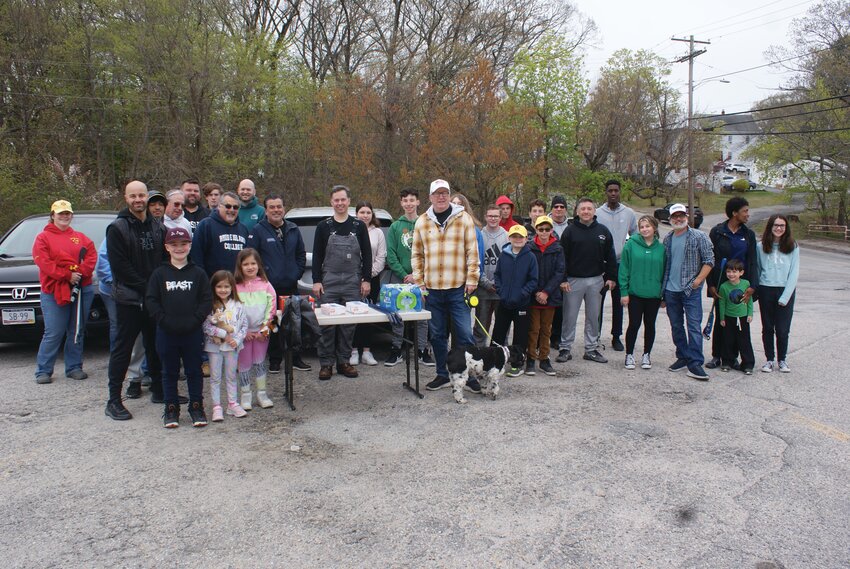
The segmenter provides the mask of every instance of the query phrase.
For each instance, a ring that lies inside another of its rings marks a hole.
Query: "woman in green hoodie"
[[[620,263],[618,277],[621,293],[621,304],[628,309],[629,323],[626,335],[626,352],[624,368],[635,369],[636,365],[634,350],[637,336],[642,320],[644,325],[644,351],[641,364],[642,369],[651,369],[650,355],[655,337],[655,323],[658,311],[662,301],[662,281],[664,273],[665,257],[664,247],[658,238],[657,222],[652,216],[642,216],[638,222],[638,233],[631,236],[624,246]]]

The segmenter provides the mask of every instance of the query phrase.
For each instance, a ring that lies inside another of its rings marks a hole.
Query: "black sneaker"
[[[419,362],[424,365],[430,367],[434,367],[436,364],[429,351],[427,349],[418,352]]]
[[[613,336],[612,339],[611,345],[613,350],[616,351],[624,351],[624,346],[621,341],[619,336]]]
[[[142,387],[141,382],[130,382],[126,390],[126,397],[129,399],[137,399],[141,397],[142,391]]]
[[[311,367],[309,363],[304,362],[302,358],[298,355],[293,355],[292,360],[292,365],[293,369],[301,371],[311,371]]]
[[[556,375],[556,371],[553,368],[548,358],[545,360],[540,360],[539,367],[542,372],[547,375],[552,376]]]
[[[673,364],[668,367],[669,371],[673,372],[677,372],[687,368],[688,366],[688,361],[682,358],[678,358]]]
[[[535,361],[530,359],[529,359],[526,364],[525,369],[525,375],[535,375]]]
[[[271,374],[279,374],[281,370],[281,362],[272,362],[270,361],[268,369],[268,373]]]
[[[694,366],[689,366],[688,369],[687,376],[701,381],[708,381],[709,377],[705,371],[703,370],[701,366],[696,365]]]
[[[121,421],[132,419],[132,415],[124,406],[121,400],[111,400],[107,402],[105,413],[106,415],[114,420]]]
[[[571,350],[563,349],[559,351],[559,354],[556,359],[556,362],[560,363],[564,363],[571,360],[572,358],[570,351]]]
[[[450,387],[451,385],[449,378],[442,376],[438,376],[426,385],[426,389],[434,391],[446,387]]]
[[[478,380],[474,378],[469,378],[464,388],[466,390],[472,393],[477,394],[481,394],[481,388],[480,384]]]
[[[586,352],[583,357],[584,360],[593,361],[597,363],[606,363],[609,361],[603,355],[596,350],[591,350],[593,351]]]
[[[194,427],[203,427],[208,425],[207,417],[206,417],[203,406],[201,402],[195,401],[190,404],[188,411]]]
[[[403,360],[402,353],[400,349],[393,349],[387,359],[385,360],[384,365],[390,367],[394,366],[398,364]],[[448,381],[448,379],[445,380]]]
[[[179,425],[179,413],[180,415],[179,405],[170,404],[165,407],[163,414],[163,422],[165,428],[177,428]]]
[[[705,364],[705,367],[709,369],[713,369],[717,368],[721,366],[721,358],[717,357],[714,357]]]

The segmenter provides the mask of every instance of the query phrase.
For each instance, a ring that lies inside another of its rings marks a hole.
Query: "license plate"
[[[27,308],[23,309],[2,309],[2,325],[14,325],[35,324],[35,312],[33,308]]]

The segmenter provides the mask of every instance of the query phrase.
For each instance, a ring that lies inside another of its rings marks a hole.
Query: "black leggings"
[[[796,293],[792,294],[787,305],[783,307],[779,305],[779,299],[784,291],[784,287],[775,287],[759,286],[759,304],[762,326],[762,336],[763,346],[767,360],[772,362],[775,355],[777,360],[784,361],[787,356],[788,343]],[[774,335],[776,342],[776,352],[774,352]]]
[[[628,312],[629,316],[629,323],[626,334],[626,354],[633,354],[638,332],[643,320],[644,328],[644,353],[651,353],[655,337],[655,324],[661,301],[661,299],[655,298],[643,298],[632,295],[629,298]]]

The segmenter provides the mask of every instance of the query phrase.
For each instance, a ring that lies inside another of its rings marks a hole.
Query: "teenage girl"
[[[208,355],[210,366],[210,388],[213,405],[212,422],[223,421],[220,393],[222,375],[225,379],[228,403],[227,414],[237,417],[243,417],[247,414],[237,401],[237,386],[236,379],[238,355],[243,343],[247,330],[247,319],[244,308],[236,292],[236,284],[233,274],[228,271],[220,270],[213,274],[210,282],[213,293],[213,308],[203,325],[205,337],[205,350]]]
[[[374,209],[371,203],[366,200],[357,204],[356,209],[356,216],[367,226],[372,253],[371,290],[369,297],[373,302],[377,303],[380,290],[380,275],[386,265],[387,249],[386,240],[377,218],[374,213]],[[358,347],[363,346],[362,362],[367,365],[374,366],[378,363],[371,352],[366,337],[369,333],[369,325],[357,325],[350,361],[350,365],[356,365],[360,362]]]
[[[275,313],[275,291],[267,279],[259,253],[255,249],[245,248],[237,255],[235,277],[239,297],[245,308],[248,322],[248,328],[243,347],[239,354],[238,369],[240,375],[241,407],[247,411],[252,409],[252,397],[251,378],[255,379],[258,404],[263,408],[272,408],[273,403],[266,393],[267,371],[265,359],[268,348],[268,338]]]

